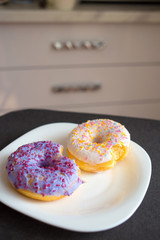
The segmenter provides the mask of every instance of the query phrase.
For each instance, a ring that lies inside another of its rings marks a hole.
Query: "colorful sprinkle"
[[[79,181],[79,169],[75,162],[67,158],[62,155],[62,151],[63,147],[59,144],[54,143],[50,141],[40,141],[33,143],[27,144],[20,147],[13,153],[9,156],[8,161],[6,168],[10,182],[17,188],[28,190],[42,195],[42,196],[49,195],[53,195],[57,196],[66,195],[66,189],[67,191],[67,195],[71,195],[77,187],[81,184],[83,180]]]
[[[124,126],[119,123],[109,119],[97,119],[95,120],[90,120],[77,126],[75,129],[73,129],[68,138],[67,143],[67,147],[70,152],[77,158],[84,161],[84,162],[88,162],[88,158],[91,164],[96,164],[109,161],[111,160],[111,157],[112,147],[118,144],[123,145],[128,147],[130,143],[130,135],[128,131]]]

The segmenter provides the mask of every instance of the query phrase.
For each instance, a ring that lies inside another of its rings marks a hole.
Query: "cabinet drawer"
[[[124,106],[134,104],[142,104],[147,102],[160,101],[160,94],[159,96],[160,88],[160,67],[128,67],[122,68],[102,68],[94,69],[90,68],[80,69],[64,69],[62,70],[58,69],[45,71],[45,70],[38,71],[34,70],[26,71],[19,71],[1,72],[0,87],[0,109],[38,108],[68,109],[77,108],[77,109],[85,105],[91,108],[91,112],[99,106],[105,106],[106,104],[111,106],[124,105]],[[91,89],[89,88],[96,85],[100,88]],[[62,90],[58,92],[52,90],[53,88]]]
[[[1,55],[0,60],[0,67],[26,67],[33,66],[37,67],[46,66],[64,66],[93,64],[109,64],[147,62],[155,62],[160,61],[160,25],[128,24],[81,24],[12,24],[1,24],[0,31],[0,51]],[[64,42],[68,40],[73,41],[96,40],[106,42],[106,48],[100,50],[94,49],[87,49],[83,48],[70,50],[64,49],[57,51],[52,47],[52,43],[58,40]]]

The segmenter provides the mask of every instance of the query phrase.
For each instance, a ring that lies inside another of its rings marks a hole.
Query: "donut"
[[[69,158],[74,159],[77,164],[79,165],[80,169],[91,172],[98,172],[107,170],[114,167],[117,162],[123,159],[127,154],[129,150],[130,146],[130,134],[124,126],[119,123],[109,119],[96,119],[94,120],[90,120],[84,123],[80,124],[72,130],[67,139],[67,150]]]
[[[6,167],[8,178],[12,186],[19,192],[30,198],[46,201],[57,200],[62,198],[66,196],[70,196],[83,182],[80,177],[80,172],[79,168],[76,163],[72,160],[62,155],[63,150],[63,146],[59,144],[55,143],[51,141],[39,141],[32,143],[26,144],[20,147],[8,157],[8,161]]]

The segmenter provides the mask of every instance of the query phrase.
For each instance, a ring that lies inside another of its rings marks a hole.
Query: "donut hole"
[[[50,159],[45,159],[47,160],[40,161],[39,166],[39,168],[48,169],[54,168],[54,161]]]
[[[102,144],[104,141],[104,140],[101,136],[97,136],[93,138],[92,143]]]
[[[39,167],[45,169],[56,170],[59,165],[59,159],[55,158],[57,159],[50,159],[46,158],[48,159],[42,161],[39,163]]]
[[[46,169],[50,167],[51,167],[49,162],[43,161],[45,162],[40,163],[39,166],[41,168],[45,168]]]

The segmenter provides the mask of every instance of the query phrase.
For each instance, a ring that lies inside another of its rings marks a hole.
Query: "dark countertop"
[[[0,239],[5,239],[17,240],[21,239],[25,240],[58,239],[95,239],[104,240],[102,239],[119,240],[134,239],[156,240],[160,240],[160,173],[160,151],[159,153],[160,145],[160,121],[134,118],[94,114],[73,113],[44,110],[21,110],[23,111],[12,112],[0,117],[0,151],[2,149],[14,140],[30,130],[47,123],[62,122],[68,122],[79,123],[84,122],[90,119],[103,118],[110,118],[125,125],[130,132],[132,140],[139,144],[147,151],[151,158],[152,162],[152,175],[150,185],[145,197],[140,206],[129,220],[117,227],[110,230],[92,233],[81,233],[65,230],[45,224],[22,214],[0,203]]]

